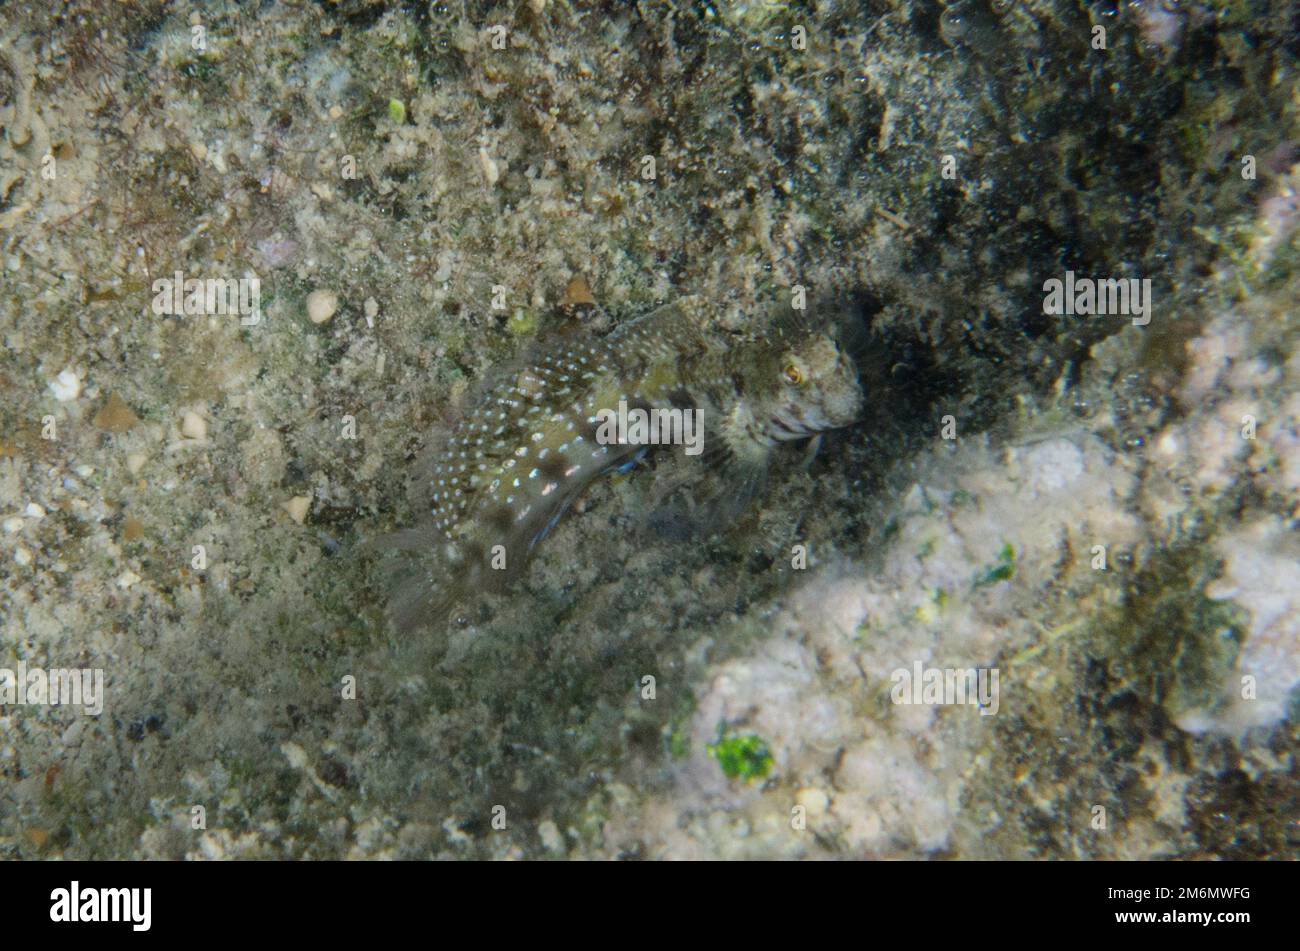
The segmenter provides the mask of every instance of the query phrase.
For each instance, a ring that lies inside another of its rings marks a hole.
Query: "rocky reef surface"
[[[1300,292],[1300,23],[1286,0],[646,2],[176,4],[71,0],[5,4],[0,22],[0,668],[101,670],[102,712],[0,695],[0,858],[571,857],[1295,858],[1300,807],[1295,686],[1300,679],[1300,367],[1295,318]],[[400,638],[386,625],[384,568],[365,543],[415,520],[420,458],[488,374],[556,336],[597,335],[685,293],[710,301],[716,326],[734,331],[799,285],[860,321],[865,419],[786,461],[742,519],[704,540],[646,528],[654,464],[598,483],[556,528],[516,590],[427,635]],[[1050,306],[1048,281],[1125,281],[1130,307]],[[997,687],[981,704],[924,692],[931,671]],[[185,298],[184,280],[230,282],[232,314]]]

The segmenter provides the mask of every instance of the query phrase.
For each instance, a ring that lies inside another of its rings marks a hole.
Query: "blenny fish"
[[[835,338],[835,325],[793,310],[739,334],[718,328],[705,300],[687,296],[633,320],[600,338],[562,344],[497,377],[451,432],[429,477],[432,529],[403,532],[391,547],[422,549],[422,565],[395,589],[391,611],[395,625],[404,629],[426,622],[481,590],[499,589],[518,576],[533,551],[577,497],[599,475],[629,468],[651,447],[609,440],[600,424],[621,405],[645,411],[690,411],[702,433],[704,452],[681,462],[686,473],[697,467],[717,476],[715,493],[733,501],[747,498],[761,482],[778,445],[848,425],[859,417],[864,403],[856,366]]]

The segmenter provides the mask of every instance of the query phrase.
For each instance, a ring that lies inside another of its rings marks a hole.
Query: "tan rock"
[[[106,401],[96,414],[93,420],[94,427],[104,431],[117,434],[124,433],[132,429],[139,421],[138,417],[116,392],[110,394]]]
[[[303,524],[308,513],[311,500],[311,496],[297,496],[283,503],[282,507],[296,523]]]
[[[329,289],[318,289],[308,294],[306,301],[307,314],[310,321],[315,324],[321,324],[329,321],[338,309],[338,295]]]

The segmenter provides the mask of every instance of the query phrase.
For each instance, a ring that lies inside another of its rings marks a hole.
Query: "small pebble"
[[[309,759],[305,750],[298,744],[291,742],[285,742],[280,747],[281,751],[288,761],[292,768],[301,770],[307,768],[309,764]]]
[[[338,307],[338,297],[332,290],[314,290],[308,295],[306,300],[307,314],[311,322],[315,324],[321,324],[331,319]]]
[[[284,503],[282,507],[296,523],[303,524],[309,509],[311,498],[310,496],[297,496]]]
[[[17,547],[13,556],[15,562],[22,566],[29,566],[32,562],[32,555],[30,551],[23,547]]]
[[[544,820],[538,827],[539,836],[546,851],[554,855],[564,855],[566,850],[564,839],[555,822],[551,820]]]
[[[113,433],[125,433],[134,427],[139,421],[136,415],[117,393],[112,393],[93,419],[93,424],[101,430]]]
[[[571,307],[579,305],[593,305],[595,301],[587,281],[581,276],[575,276],[567,285],[560,302],[561,307]]]
[[[57,401],[64,402],[74,400],[81,394],[81,382],[75,372],[70,369],[64,369],[49,385]]]
[[[137,519],[129,515],[125,520],[122,531],[122,539],[125,543],[137,540],[143,536],[144,530],[143,524]]]
[[[811,817],[823,815],[829,807],[830,803],[829,797],[823,790],[813,787],[807,787],[798,791],[796,795],[796,802],[805,808],[807,814]]]
[[[40,519],[45,517],[46,511],[42,506],[36,503],[30,503],[26,506],[24,514],[29,518]]]
[[[205,420],[195,412],[186,412],[182,418],[181,427],[181,433],[186,438],[198,440],[205,439],[207,434],[207,425]]]
[[[494,186],[499,181],[500,175],[500,171],[498,163],[489,154],[485,147],[480,147],[479,152],[479,157],[480,165],[486,180],[489,186]]]

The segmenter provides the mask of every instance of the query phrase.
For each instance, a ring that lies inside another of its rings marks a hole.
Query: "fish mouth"
[[[860,389],[855,391],[852,399],[847,398],[832,400],[826,405],[788,404],[777,409],[769,417],[767,429],[770,437],[779,442],[794,440],[850,425],[861,418],[865,401]]]
[[[779,441],[787,441],[799,438],[812,432],[799,425],[788,424],[781,416],[773,416],[769,422],[769,431],[772,437]]]
[[[825,415],[819,408],[810,411],[798,406],[786,406],[774,413],[769,420],[768,430],[771,437],[778,441],[788,441],[803,438],[816,433],[835,428],[839,425]]]

